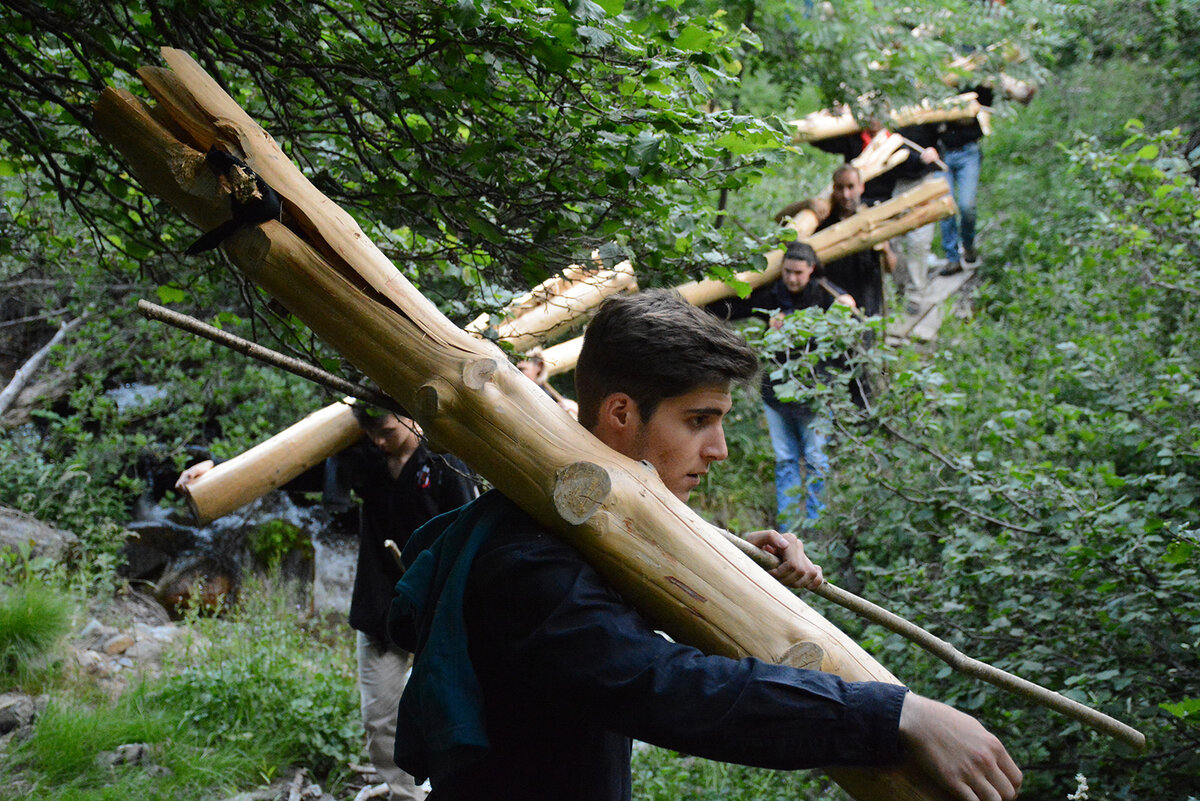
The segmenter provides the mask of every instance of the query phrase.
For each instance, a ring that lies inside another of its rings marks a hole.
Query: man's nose
[[[707,462],[722,461],[728,459],[728,450],[723,427],[719,427],[706,441],[701,455]]]

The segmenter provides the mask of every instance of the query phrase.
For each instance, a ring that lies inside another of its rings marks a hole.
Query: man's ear
[[[626,393],[616,391],[606,396],[601,400],[593,433],[609,446],[623,453],[627,451],[640,429],[641,420],[636,401]]]

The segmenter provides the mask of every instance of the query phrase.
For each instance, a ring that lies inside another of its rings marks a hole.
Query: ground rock
[[[7,507],[0,507],[0,550],[9,549],[19,551],[22,545],[30,545],[32,557],[45,557],[57,561],[65,558],[70,549],[77,543],[78,539],[73,533],[54,528],[23,512]]]
[[[102,654],[92,649],[74,649],[74,655],[75,661],[84,672],[103,678],[110,677],[113,671],[110,661]]]
[[[118,746],[115,750],[98,754],[96,758],[97,762],[109,766],[139,764],[149,761],[151,747],[145,743],[132,743]]]
[[[120,632],[109,637],[105,642],[103,646],[103,652],[111,656],[115,656],[125,653],[129,648],[135,644],[136,640],[132,635],[124,632]]]
[[[0,753],[4,752],[11,741],[26,739],[32,735],[36,721],[45,710],[49,699],[47,695],[31,696],[21,693],[2,693],[0,697]]]
[[[5,693],[0,695],[0,734],[6,734],[18,728],[31,725],[38,714],[34,697],[19,693]]]

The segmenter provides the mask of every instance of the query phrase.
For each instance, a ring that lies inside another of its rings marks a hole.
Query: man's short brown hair
[[[586,330],[575,374],[580,423],[590,429],[596,424],[601,400],[615,392],[624,392],[636,402],[641,419],[647,423],[662,400],[683,395],[697,388],[729,382],[747,382],[757,373],[757,356],[744,340],[713,316],[689,304],[674,290],[650,290],[632,295],[609,297]]]
[[[862,182],[862,174],[858,167],[848,162],[840,165],[832,172],[831,180],[836,181],[838,177],[844,174],[853,173],[858,180]]]

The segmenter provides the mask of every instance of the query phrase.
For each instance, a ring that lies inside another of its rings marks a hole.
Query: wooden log
[[[342,450],[360,439],[362,431],[351,410],[352,399],[347,398],[310,414],[290,427],[228,461],[219,464],[184,488],[184,494],[192,513],[199,523],[204,524],[223,516],[280,487],[331,455]]]
[[[810,236],[817,224],[815,214],[809,209],[793,218],[789,223],[814,249],[822,262],[830,262],[949,216],[956,212],[948,184],[944,178],[935,178],[923,182],[910,190],[878,205],[863,209],[851,217]],[[678,291],[693,305],[703,306],[736,293],[730,283],[709,279],[678,286]],[[549,376],[574,370],[583,338],[577,338],[543,350]],[[767,266],[761,271],[746,271],[735,275],[733,280],[755,288],[776,280],[780,274],[784,250],[776,249],[766,255]]]
[[[575,327],[608,296],[621,292],[636,291],[637,286],[631,263],[624,261],[610,269],[586,271],[576,266],[569,274],[574,278],[557,277],[540,285],[506,309],[505,318],[493,324],[488,315],[482,315],[467,326],[467,331],[480,334],[494,324],[499,342],[510,343],[517,352],[524,352]]]
[[[184,53],[164,49],[174,77],[157,76],[150,87],[173,123],[165,126],[122,94],[107,89],[96,102],[96,129],[119,149],[145,186],[195,217],[219,221],[224,202],[212,181],[200,192],[202,154],[215,140],[244,154],[249,165],[284,197],[287,222],[273,221],[235,233],[223,246],[235,264],[415,414],[430,438],[456,453],[546,527],[572,542],[620,592],[662,630],[707,652],[819,668],[855,680],[897,681],[885,668],[723,538],[721,534],[668,491],[651,469],[606,447],[566,415],[545,393],[511,366],[497,347],[456,329],[394,269],[344,213],[307,183],[268,136]],[[836,770],[837,777],[861,799],[943,799],[949,796],[909,760],[888,769]]]
[[[800,119],[790,121],[786,124],[794,127],[793,142],[798,143],[819,141],[855,133],[863,129],[850,110],[847,108],[841,111],[824,109],[811,113]]]
[[[976,116],[986,108],[979,103],[977,95],[973,92],[966,92],[936,103],[929,102],[906,107],[898,110],[891,115],[891,125],[895,128],[946,121],[966,120]]]
[[[889,115],[887,123],[890,127],[899,128],[912,125],[936,122],[969,119],[976,116],[982,108],[975,94],[968,92],[937,102],[928,101],[894,110]],[[793,139],[794,143],[813,142],[861,131],[863,127],[847,108],[842,111],[823,110],[811,113],[805,117],[788,123],[795,128]]]

